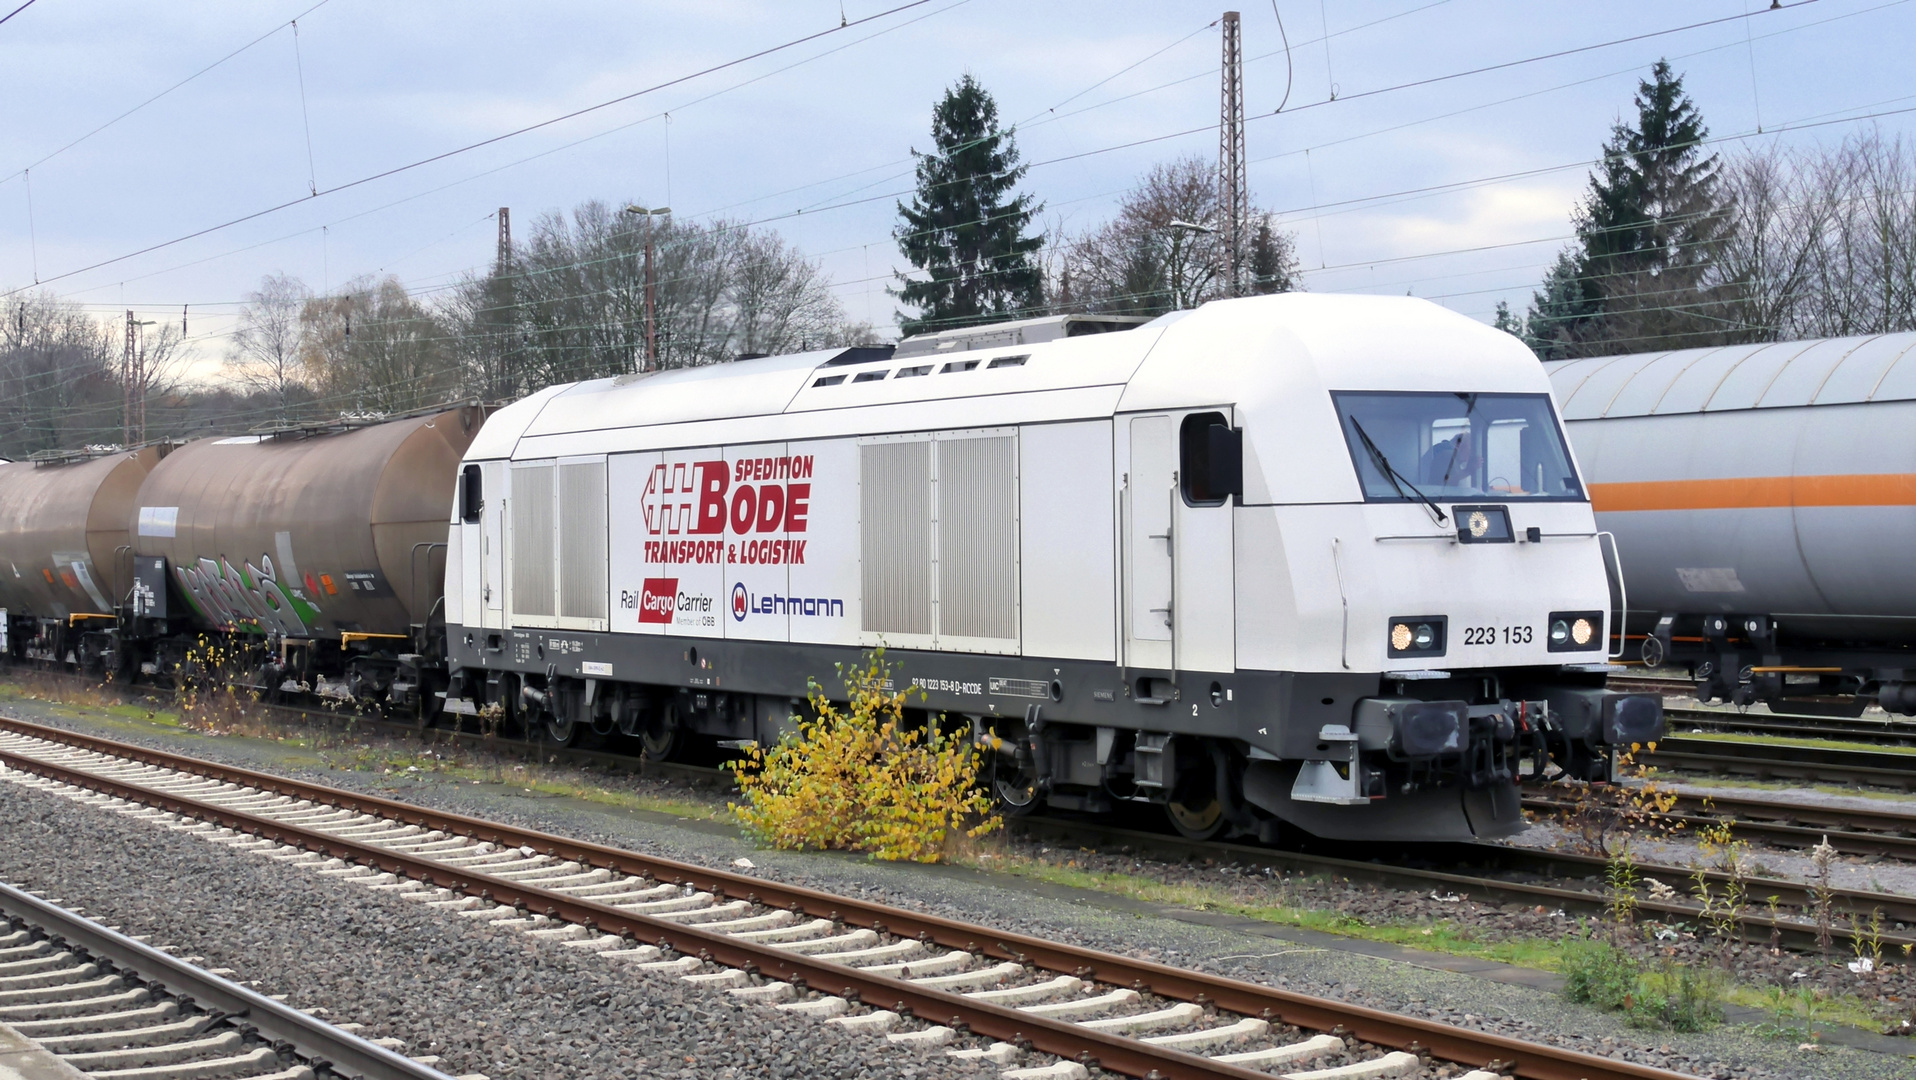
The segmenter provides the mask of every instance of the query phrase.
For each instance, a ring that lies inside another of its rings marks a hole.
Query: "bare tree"
[[[1124,198],[1114,219],[1065,244],[1064,257],[1050,290],[1058,310],[1151,314],[1191,307],[1226,294],[1224,246],[1219,235],[1219,204],[1216,166],[1194,155],[1154,166]],[[1249,223],[1251,291],[1278,292],[1297,288],[1293,237],[1277,228],[1272,213],[1255,210]]]
[[[304,370],[301,315],[312,294],[299,279],[282,273],[264,276],[257,290],[247,294],[227,352],[226,369],[235,382],[251,391],[265,393],[277,402],[278,419],[283,422],[289,418],[289,409],[301,387]]]
[[[118,349],[111,330],[68,303],[44,293],[15,295],[0,306],[0,456],[17,459],[42,450],[71,449],[93,443],[119,442],[121,393],[117,368]]]
[[[652,246],[656,333],[662,366],[677,367],[868,340],[871,328],[851,322],[825,274],[771,231],[727,221],[698,224],[623,214],[597,201],[582,204],[567,217],[552,212],[535,221],[526,241],[512,255],[510,289],[502,287],[500,267],[487,276],[469,278],[439,312],[458,338],[452,350],[472,391],[495,396],[523,393],[548,384],[637,371],[645,355],[645,253],[648,236]],[[510,312],[501,312],[500,296],[510,296]]]
[[[458,386],[456,359],[445,328],[436,314],[412,298],[396,277],[351,279],[337,295],[309,299],[301,310],[301,359],[305,374],[322,397],[339,402],[342,408],[356,413],[385,414],[408,412],[440,403],[452,396]]]
[[[183,386],[192,357],[184,347],[185,337],[179,326],[168,320],[160,323],[157,331],[145,336],[140,345],[144,352],[142,367],[143,375],[143,391],[149,399],[175,393]]]
[[[1724,174],[1736,208],[1736,221],[1723,250],[1721,275],[1739,289],[1735,315],[1743,340],[1770,340],[1880,333],[1916,329],[1916,155],[1906,144],[1871,133],[1850,138],[1832,149],[1754,153],[1732,161]]]

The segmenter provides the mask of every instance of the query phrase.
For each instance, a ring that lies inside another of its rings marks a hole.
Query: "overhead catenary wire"
[[[1346,264],[1349,265],[1361,265],[1359,264]],[[1193,129],[1196,130],[1207,130],[1205,129]],[[1125,144],[1128,145],[1137,145],[1134,143],[1132,144]],[[750,222],[746,224],[751,224]],[[1315,202],[1315,200],[1312,201]]]
[[[309,167],[309,194],[317,196],[316,169],[314,160],[310,122],[306,92],[303,75],[303,61],[300,47],[298,22],[295,18],[291,23],[296,65],[296,73],[300,97],[300,104],[306,151]]]
[[[33,4],[36,0],[25,0],[20,4],[4,16],[0,18],[0,24],[3,24],[18,15],[28,7]]]
[[[928,0],[907,0],[878,13],[802,36],[590,105],[335,185],[303,197],[257,210],[113,257],[49,277],[46,282],[61,280],[169,247],[282,211],[301,203],[378,181],[540,130],[810,42],[932,2]],[[4,297],[20,290],[0,292]]]
[[[1589,51],[1590,49],[1599,48],[1625,41],[1643,40],[1643,39],[1669,33],[1676,33],[1706,25],[1710,25],[1732,19],[1745,17],[1743,16],[1730,16],[1725,19],[1709,20],[1703,23],[1698,23],[1686,24],[1682,26],[1659,31],[1653,31],[1637,35],[1633,35],[1629,38],[1625,39],[1618,39],[1589,46],[1584,46],[1566,50],[1559,50],[1555,52],[1538,57],[1533,57],[1480,68],[1470,69],[1470,71],[1435,77],[1435,80],[1419,80],[1413,83],[1398,84],[1393,87],[1385,87],[1363,92],[1361,96],[1369,96],[1390,91],[1396,89],[1400,89],[1414,85],[1422,85],[1431,81],[1440,81],[1444,79],[1459,77],[1462,75],[1476,73],[1483,71],[1513,66],[1520,64],[1529,63],[1539,59],[1572,54],[1578,52]],[[1129,149],[1134,147],[1151,143],[1165,141],[1200,132],[1212,130],[1210,124],[1202,127],[1192,128],[1177,132],[1145,139],[1136,140],[1112,147],[1101,148],[1096,150],[1074,155],[1067,155],[1041,162],[1033,163],[1027,167],[1037,167],[1041,165],[1046,165],[1059,163],[1064,161],[1075,160],[1083,157],[1092,156],[1093,154],[1110,152],[1114,150]],[[843,201],[828,205],[816,205],[782,215],[778,215],[771,218],[760,219],[758,223],[790,217],[794,217],[801,213],[817,213],[825,210],[840,209],[844,207],[877,200],[893,198],[906,192],[895,192],[866,199]],[[111,260],[107,260],[108,263],[115,262],[141,254],[154,249],[155,248],[147,248],[139,252],[135,252],[125,256],[121,256]],[[60,275],[60,279],[102,265],[106,263],[101,264],[95,264],[95,267],[86,267],[79,270]],[[1799,0],[1798,4],[1784,5],[1786,7],[1794,7],[1816,2],[1816,0]],[[1403,14],[1408,14],[1427,9],[1427,8],[1437,6],[1436,4],[1428,4],[1409,12]],[[212,230],[225,227],[225,225],[221,226],[216,226],[212,229],[204,230],[191,235],[202,235]],[[885,13],[859,20],[859,22],[863,22],[882,17]],[[1263,114],[1258,117],[1254,117],[1251,119],[1259,119],[1276,114],[1274,112],[1270,114]],[[1363,25],[1374,25],[1378,22],[1388,21],[1388,16],[1387,19],[1374,20],[1372,23]],[[176,240],[162,245],[155,246],[167,246],[180,241]],[[1344,100],[1353,100],[1352,96],[1346,95]],[[509,133],[507,136],[500,136],[491,141],[496,141],[497,138],[502,138],[509,137]],[[0,292],[0,296],[8,295],[11,293]],[[1906,0],[1894,0],[1894,2],[1906,2]],[[916,4],[909,4],[905,7],[916,6]],[[926,2],[926,0],[918,0],[918,3]],[[1329,102],[1319,102],[1320,106]],[[1340,31],[1337,33],[1341,34],[1348,31]],[[812,35],[812,37],[818,37],[823,35]],[[365,181],[356,181],[353,183],[359,183]],[[1439,4],[1445,0],[1438,0]],[[237,222],[230,222],[226,224],[232,224]],[[58,278],[54,278],[49,280],[58,280]],[[642,91],[639,93],[650,92],[648,91]],[[895,11],[903,9],[891,9]],[[330,191],[340,189],[328,189]],[[555,122],[553,121],[547,121],[546,123]],[[827,31],[823,33],[829,33],[832,31]],[[529,128],[521,130],[531,130]],[[249,215],[250,217],[259,215]],[[37,278],[36,274],[36,283],[38,283]],[[186,239],[191,237],[181,238]]]
[[[287,22],[277,23],[268,31],[117,115],[20,169],[0,177],[0,183],[25,174],[25,170],[39,166],[66,152],[170,94],[263,42],[298,19],[303,18],[324,6],[330,0],[319,0]]]

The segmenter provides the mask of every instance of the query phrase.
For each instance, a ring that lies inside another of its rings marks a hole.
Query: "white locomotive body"
[[[1916,709],[1916,565],[1906,551],[1916,514],[1916,333],[1741,345],[1546,363],[1569,433],[1586,467],[1599,520],[1620,542],[1634,639],[1647,662],[1686,664],[1697,677],[1702,698],[1769,702],[1780,709],[1858,714],[1873,701],[1907,715]]]
[[[839,349],[553,387],[492,415],[465,456],[447,558],[446,611],[454,713],[497,704],[560,739],[618,728],[663,755],[687,732],[729,740],[776,740],[811,680],[879,645],[931,715],[968,719],[993,751],[994,786],[1003,806],[1102,809],[1121,799],[1164,803],[1186,834],[1274,834],[1282,821],[1330,838],[1446,839],[1521,829],[1514,779],[1521,759],[1599,778],[1612,745],[1656,737],[1661,702],[1602,689],[1610,592],[1592,516],[1537,363],[1515,340],[1421,300],[1291,295],[1219,302],[1133,328],[1080,315],[909,339],[897,348]]]

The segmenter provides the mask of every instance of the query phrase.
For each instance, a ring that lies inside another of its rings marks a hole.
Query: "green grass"
[[[1916,747],[1902,746],[1888,746],[1828,739],[1754,734],[1673,732],[1670,737],[1706,742],[1762,744],[1784,747],[1853,750],[1916,756]]]
[[[1675,787],[1684,788],[1710,788],[1727,789],[1744,788],[1768,791],[1782,791],[1799,792],[1805,789],[1806,785],[1786,780],[1768,780],[1753,778],[1703,777],[1685,776],[1661,781]],[[1826,784],[1807,785],[1810,790],[1834,796],[1855,797],[1894,802],[1916,803],[1916,794],[1897,791]]]
[[[1172,884],[1142,875],[1095,871],[1015,855],[963,860],[986,871],[1194,910],[1215,911],[1275,924],[1331,933],[1342,936],[1555,971],[1559,945],[1554,939],[1501,938],[1494,940],[1478,939],[1472,930],[1444,920],[1374,923],[1344,912],[1276,903],[1246,903],[1223,889],[1200,884]]]

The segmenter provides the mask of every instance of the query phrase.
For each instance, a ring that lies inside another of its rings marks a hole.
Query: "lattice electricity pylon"
[[[1222,19],[1222,73],[1219,162],[1219,210],[1218,233],[1222,244],[1227,296],[1242,296],[1243,268],[1246,243],[1247,191],[1241,27],[1238,11],[1226,11]]]

